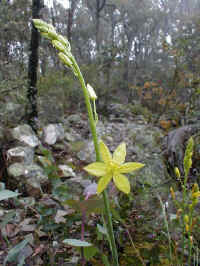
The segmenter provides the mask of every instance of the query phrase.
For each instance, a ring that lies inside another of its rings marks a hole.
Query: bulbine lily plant
[[[112,156],[109,150],[103,141],[99,141],[97,136],[96,125],[98,121],[98,115],[97,115],[95,102],[97,98],[95,91],[89,84],[86,84],[79,67],[74,57],[71,52],[71,48],[70,44],[66,38],[56,32],[55,28],[51,25],[39,19],[34,19],[33,22],[35,26],[44,37],[50,40],[52,44],[58,51],[58,56],[65,66],[71,69],[80,82],[84,96],[91,131],[96,155],[96,162],[90,164],[84,168],[88,173],[97,177],[100,177],[97,188],[97,194],[102,194],[104,202],[105,212],[105,218],[106,228],[108,233],[110,246],[112,255],[112,266],[119,266],[118,258],[118,254],[115,241],[113,229],[110,205],[107,189],[108,184],[113,180],[117,188],[121,191],[127,194],[130,192],[130,184],[127,178],[124,174],[140,169],[145,165],[141,163],[131,162],[125,163],[126,151],[126,147],[125,143],[120,144],[114,152]],[[87,246],[83,242],[83,246]]]

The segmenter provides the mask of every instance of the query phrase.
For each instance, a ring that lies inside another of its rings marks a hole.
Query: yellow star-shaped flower
[[[123,174],[132,172],[143,167],[145,165],[141,163],[132,162],[124,163],[125,162],[126,152],[126,144],[122,143],[117,147],[112,156],[108,148],[104,143],[103,141],[100,141],[99,145],[101,158],[103,162],[98,162],[92,163],[85,167],[84,170],[85,170],[90,174],[99,177],[101,177],[98,183],[97,189],[97,193],[100,194],[108,185],[112,178],[117,188],[121,191],[127,194],[130,192],[130,184],[126,176],[124,175]]]

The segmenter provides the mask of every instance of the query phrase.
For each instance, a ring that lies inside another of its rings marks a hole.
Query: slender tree
[[[37,80],[38,56],[39,40],[39,34],[37,30],[32,23],[31,38],[30,47],[30,51],[28,67],[28,83],[27,96],[28,100],[27,107],[27,114],[26,112],[27,117],[27,121],[28,123],[33,129],[35,132],[37,129],[37,125],[36,121],[38,116],[37,103],[37,86],[36,88]],[[42,0],[32,0],[32,18],[39,18],[39,14],[42,7]]]
[[[72,29],[74,17],[74,13],[77,1],[78,0],[71,0],[70,2],[69,0],[70,7],[69,5],[68,13],[68,17],[67,32],[67,36],[69,41],[71,42],[72,34]]]
[[[95,34],[96,44],[96,48],[97,52],[99,52],[100,46],[100,39],[99,35],[100,25],[100,14],[103,9],[104,8],[106,4],[106,0],[96,0],[95,3],[95,7],[92,3],[92,1],[88,0],[87,1],[87,5],[90,10],[92,13],[92,14],[95,18]]]

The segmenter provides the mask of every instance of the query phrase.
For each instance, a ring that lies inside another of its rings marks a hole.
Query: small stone
[[[27,147],[19,146],[8,150],[7,153],[7,155],[9,159],[10,162],[10,160],[13,161],[24,162],[25,164],[29,164],[33,162],[34,154],[34,152],[32,148],[31,147]]]
[[[44,142],[50,145],[52,145],[56,143],[58,141],[63,140],[65,136],[64,133],[64,129],[62,125],[63,124],[50,124],[44,128],[43,138]]]
[[[61,177],[75,177],[76,175],[72,168],[66,165],[58,165],[58,168],[61,170],[62,174],[61,172]]]
[[[25,125],[21,125],[11,130],[11,134],[13,138],[23,143],[28,145],[29,146],[34,148],[34,147],[38,146],[40,142],[39,141],[37,137],[29,125],[23,124]]]

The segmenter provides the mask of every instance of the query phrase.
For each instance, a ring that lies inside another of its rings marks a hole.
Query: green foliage
[[[73,246],[78,247],[88,247],[92,246],[92,244],[85,241],[83,241],[75,239],[66,239],[62,241],[64,242],[63,243]]]
[[[187,261],[188,265],[191,265],[192,257],[195,259],[196,255],[198,258],[198,246],[196,250],[195,233],[195,228],[197,223],[195,207],[197,206],[199,200],[200,194],[199,187],[197,183],[194,184],[192,188],[188,187],[188,183],[189,171],[192,165],[192,156],[194,147],[194,143],[193,138],[190,138],[187,144],[184,159],[184,177],[180,177],[180,172],[176,166],[175,170],[177,178],[181,181],[182,189],[181,193],[181,197],[177,197],[172,186],[170,189],[171,195],[174,205],[176,209],[176,215],[173,217],[171,217],[171,222],[169,223],[166,215],[165,208],[162,202],[161,203],[163,209],[165,222],[168,236],[170,255],[170,262],[175,264],[180,263],[180,265],[184,265],[184,255],[187,251]],[[176,229],[178,234],[180,231],[180,235],[179,239],[174,242],[172,237],[170,234],[170,228]],[[179,246],[181,250],[180,254],[176,252]],[[172,257],[172,250],[174,254]],[[183,178],[183,180],[180,179]]]

